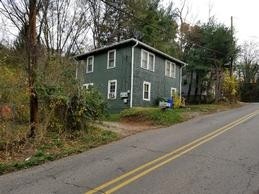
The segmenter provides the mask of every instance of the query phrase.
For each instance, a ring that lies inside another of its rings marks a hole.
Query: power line
[[[151,24],[149,24],[136,16],[123,10],[112,4],[104,0],[100,0],[100,1],[113,8],[120,12],[125,14],[131,17],[136,19],[146,25],[148,25],[164,33],[169,33],[163,30],[164,29],[158,28],[158,27]],[[206,50],[207,50],[211,51],[216,52],[222,55],[224,55],[226,54],[217,50],[202,46],[203,45],[200,45],[193,41],[189,40],[189,42],[193,43],[197,46]]]

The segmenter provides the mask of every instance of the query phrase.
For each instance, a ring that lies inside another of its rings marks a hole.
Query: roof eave
[[[144,47],[148,48],[148,49],[161,55],[172,60],[173,61],[177,63],[181,66],[186,66],[187,64],[182,61],[171,56],[163,52],[140,41],[136,39],[132,38],[130,39],[124,40],[120,42],[115,43],[111,45],[96,49],[93,50],[89,52],[82,54],[74,56],[73,58],[77,60],[82,57],[91,55],[92,54],[100,51],[109,49],[110,48],[116,47],[116,46],[131,42],[135,42],[136,44],[138,41],[138,44],[143,46]]]
[[[96,52],[98,52],[103,50],[107,50],[107,49],[115,47],[119,45],[127,43],[132,41],[136,41],[136,39],[132,39],[134,38],[130,39],[124,40],[120,42],[119,42],[103,47],[95,49],[86,53],[77,55],[72,58],[75,58],[76,60],[81,57],[88,56]]]

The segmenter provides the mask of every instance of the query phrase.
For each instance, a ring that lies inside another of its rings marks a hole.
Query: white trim
[[[171,61],[165,60],[165,75],[166,77],[170,77],[170,62],[168,65],[168,61],[169,62]],[[168,75],[167,68],[169,64],[169,74]]]
[[[154,72],[155,70],[155,54],[152,53],[145,50],[146,49],[141,49],[141,66],[140,64],[141,68],[142,68],[146,70],[148,70]],[[143,56],[145,52],[147,55],[147,66],[146,69],[143,65]],[[150,59],[150,55],[153,56],[153,69],[150,69],[150,63],[149,65]]]
[[[174,62],[167,60],[165,60],[165,76],[168,77],[172,78],[176,78],[176,64]],[[169,65],[169,76],[167,73],[167,65]],[[173,70],[173,75],[172,72],[172,68]]]
[[[107,54],[107,69],[111,69],[116,67],[116,49],[112,49],[114,50],[109,50]],[[112,52],[114,52],[114,66],[110,67],[109,64],[109,59],[110,61],[109,56],[109,54]]]
[[[151,83],[146,81],[145,81],[143,83],[143,100],[146,101],[150,101],[151,97]],[[148,85],[148,98],[145,98],[145,85]]]
[[[155,70],[155,54],[149,52],[148,57],[148,70],[152,71],[154,72]],[[150,58],[150,55],[154,56],[153,57],[153,69],[151,70],[149,68],[150,63],[149,65]]]
[[[88,89],[89,89],[89,86],[93,86],[95,84],[91,83],[85,83],[84,85],[83,83],[83,88]]]
[[[117,80],[108,80],[108,86],[107,99],[109,99],[113,100],[117,98]],[[114,98],[111,98],[110,95],[111,94],[110,90],[110,86],[112,82],[115,82],[115,87]]]
[[[145,49],[141,49],[141,68],[145,69],[148,69],[148,58],[149,54],[148,51],[144,50]],[[145,52],[147,55],[147,59],[146,68],[143,66],[143,56]]]
[[[131,81],[130,96],[130,108],[134,107],[133,106],[133,96],[134,80],[134,49],[138,44],[138,40],[136,43],[132,48],[132,56],[131,60],[132,58],[131,65]]]
[[[175,95],[177,92],[177,88],[171,87],[170,94],[172,97],[172,92],[174,89]]]
[[[176,64],[175,63],[171,63],[173,64],[174,72],[172,73],[175,73],[171,76],[174,78],[176,78]]]
[[[87,57],[87,62],[86,69],[86,73],[92,73],[94,70],[94,56],[91,56]],[[92,58],[92,71],[88,71],[88,67],[89,63],[88,63],[90,58]]]
[[[123,40],[123,41],[112,44],[111,45],[96,49],[86,53],[77,55],[74,58],[78,59],[79,58],[84,56],[93,54],[93,53],[101,51],[107,49],[111,49],[117,46],[131,42],[135,42],[138,46],[138,44],[141,45],[146,48],[151,50],[152,51],[165,57],[182,65],[182,66],[186,66],[187,64],[182,61],[171,56],[163,52],[148,45],[142,42],[137,40],[138,39],[130,38],[132,39]]]

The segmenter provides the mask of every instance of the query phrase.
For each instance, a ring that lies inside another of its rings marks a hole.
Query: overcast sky
[[[203,22],[207,21],[210,15],[215,17],[219,23],[223,23],[228,26],[230,26],[230,17],[233,16],[234,26],[236,32],[236,36],[238,39],[239,44],[245,41],[252,41],[259,42],[259,21],[258,23],[259,15],[259,0],[187,0],[187,4],[189,5],[190,11],[187,18],[188,22],[196,22],[199,20]],[[163,0],[165,5],[168,5],[169,2],[172,2],[178,6],[180,5],[182,0]],[[210,7],[212,12],[209,14]]]
[[[230,26],[230,17],[233,16],[234,26],[237,39],[239,44],[242,44],[242,42],[247,41],[259,42],[259,21],[258,23],[259,15],[259,0],[186,0],[189,7],[189,13],[187,17],[187,22],[194,23],[198,21],[204,22],[208,21],[209,16],[215,16],[218,22],[223,23],[228,26]],[[0,20],[1,25],[0,26],[0,36],[1,38],[6,36],[10,38],[10,32],[15,30],[11,29],[6,33],[6,28],[2,29],[5,22]],[[180,6],[183,0],[162,0],[164,5],[168,5],[171,1],[175,4],[174,8]],[[209,11],[211,8],[211,12]]]

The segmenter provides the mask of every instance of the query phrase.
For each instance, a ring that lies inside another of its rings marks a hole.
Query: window
[[[170,61],[166,60],[165,65],[165,76],[175,78],[176,76],[176,67],[175,63],[174,63]]]
[[[107,69],[114,68],[116,65],[116,50],[110,50],[112,51],[108,51],[107,67]]]
[[[116,99],[117,91],[117,80],[109,80],[108,83],[108,94],[107,98],[110,99]]]
[[[83,84],[83,88],[85,89],[89,89],[93,87],[93,83],[85,83],[87,84]]]
[[[148,52],[147,52],[143,50],[142,51],[142,58],[141,63],[142,61],[141,66],[142,68],[147,69],[148,67]]]
[[[143,84],[143,100],[148,101],[150,101],[151,89],[151,83],[149,82],[144,81]]]
[[[155,61],[155,56],[153,54],[149,53],[149,63],[148,70],[153,71],[154,71]]]
[[[86,73],[90,73],[93,72],[94,66],[94,58],[95,57],[91,56],[87,58],[87,62]]]
[[[141,56],[141,67],[144,69],[151,70],[149,71],[154,71],[155,67],[155,55],[142,49]]]
[[[171,88],[171,96],[175,96],[177,93],[177,89],[175,88]]]
[[[171,65],[170,61],[166,61],[165,66],[165,76],[171,77],[170,76],[170,69]]]

